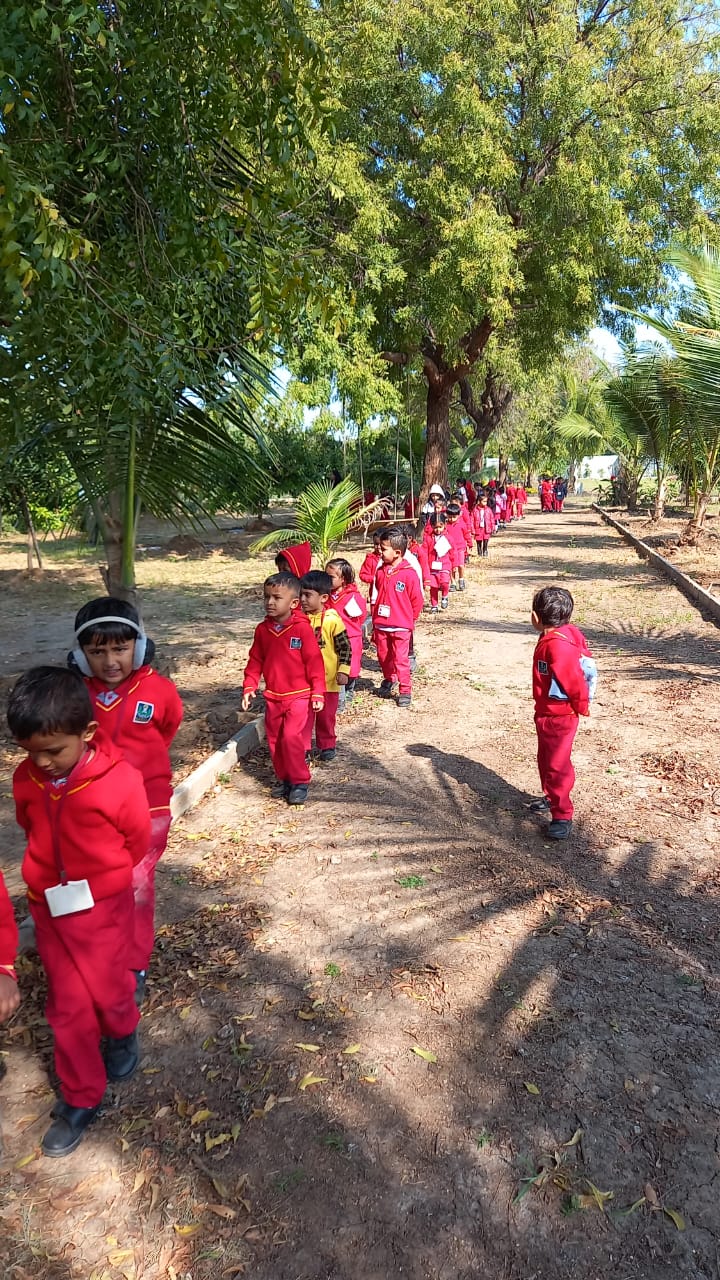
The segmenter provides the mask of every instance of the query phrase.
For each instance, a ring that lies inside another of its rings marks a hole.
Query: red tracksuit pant
[[[151,812],[151,839],[148,854],[133,870],[133,885],[135,905],[133,938],[130,950],[130,967],[134,970],[147,970],[154,945],[155,879],[156,865],[166,848],[171,820],[169,811]]]
[[[326,691],[324,706],[321,711],[315,713],[310,706],[305,728],[305,748],[308,752],[312,748],[313,728],[315,732],[316,746],[318,750],[334,749],[337,745],[336,728],[336,719],[340,694]]]
[[[578,717],[574,714],[561,715],[535,715],[538,743],[537,760],[542,790],[549,802],[552,820],[572,820],[574,810],[570,795],[574,785],[576,775],[571,759],[571,752],[578,725]]]
[[[384,680],[391,681],[398,680],[400,694],[411,694],[412,688],[411,674],[409,660],[412,631],[384,631],[375,627],[375,637],[378,657]]]
[[[265,712],[265,733],[273,765],[277,778],[292,785],[303,785],[310,782],[311,776],[305,757],[305,733],[310,707],[310,698],[306,695],[301,697],[290,697],[280,700],[266,699]]]
[[[120,893],[97,902],[91,909],[62,917],[52,918],[45,901],[30,901],[29,906],[36,930],[37,948],[49,982],[46,1015],[54,1036],[54,1061],[63,1099],[71,1106],[92,1107],[101,1102],[107,1083],[106,1071],[100,1048],[101,1037],[119,1038],[132,1034],[140,1017],[134,1001],[135,982],[129,961],[134,911],[133,890],[129,887]]]

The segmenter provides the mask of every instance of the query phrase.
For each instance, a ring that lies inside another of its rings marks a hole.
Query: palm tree
[[[659,393],[674,398],[677,431],[676,456],[679,467],[689,478],[693,497],[693,513],[683,535],[683,541],[695,544],[703,527],[711,494],[720,479],[720,251],[707,244],[697,251],[675,247],[666,255],[668,263],[685,278],[681,305],[676,317],[663,320],[652,315],[636,314],[636,318],[654,329],[669,346],[672,358],[667,361],[663,372],[664,384]]]
[[[300,540],[310,542],[313,552],[323,564],[351,528],[366,518],[380,512],[381,504],[377,502],[361,507],[362,495],[358,485],[350,478],[345,478],[336,487],[327,482],[311,483],[297,501],[295,526],[274,530],[254,542],[249,549],[252,555],[274,548],[280,549]]]

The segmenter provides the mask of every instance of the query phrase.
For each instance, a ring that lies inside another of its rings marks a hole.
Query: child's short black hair
[[[24,673],[15,684],[9,696],[6,721],[15,740],[24,741],[36,734],[64,733],[69,734],[82,734],[94,718],[92,702],[84,681],[77,671],[51,666],[38,666]]]
[[[352,565],[347,559],[341,558],[333,558],[326,566],[326,570],[329,570],[331,566],[337,570],[345,584],[349,585],[355,582],[355,571]]]
[[[263,586],[284,586],[290,588],[299,600],[301,588],[300,578],[288,571],[281,571],[267,577],[264,582]]]
[[[448,516],[460,516],[460,507],[456,502],[451,502],[447,505],[446,512]]]
[[[378,544],[381,542],[383,535],[383,530],[375,529],[372,534],[373,542]]]
[[[398,526],[394,526],[382,532],[380,542],[389,544],[394,550],[398,550],[404,555],[407,549],[408,541],[407,537],[403,530]]]
[[[301,587],[318,593],[321,595],[330,595],[332,591],[332,580],[329,574],[321,570],[311,570],[301,578]]]
[[[568,622],[571,618],[574,607],[574,601],[570,592],[564,588],[552,586],[538,590],[533,597],[532,610],[544,627],[556,627]]]
[[[95,643],[105,643],[115,641],[127,642],[137,640],[141,627],[138,611],[129,603],[118,598],[109,596],[94,599],[83,606],[75,617],[74,628],[78,644],[82,648],[89,647]],[[126,623],[121,621],[101,622],[94,628],[89,625],[93,620],[111,616],[117,619],[127,619]]]
[[[436,528],[440,525],[446,525],[446,516],[445,512],[435,512],[430,515],[429,520],[430,525],[434,528]]]

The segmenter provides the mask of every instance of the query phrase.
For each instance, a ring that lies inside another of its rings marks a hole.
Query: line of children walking
[[[54,1036],[54,1063],[60,1089],[41,1148],[46,1156],[63,1157],[75,1149],[98,1112],[108,1080],[123,1084],[133,1077],[139,1064],[138,1021],[154,939],[155,867],[166,846],[170,823],[171,767],[168,749],[182,719],[182,704],[174,685],[151,668],[154,649],[133,606],[109,596],[85,605],[75,618],[75,645],[66,668],[45,666],[30,669],[16,682],[8,700],[7,721],[15,741],[27,754],[12,778],[16,815],[27,841],[22,867],[37,947],[48,981],[46,1015]],[[12,1010],[13,951],[17,938],[4,884],[0,886],[0,1020]]]

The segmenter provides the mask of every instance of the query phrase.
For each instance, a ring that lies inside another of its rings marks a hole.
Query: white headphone
[[[82,632],[92,628],[96,628],[103,623],[117,623],[131,628],[138,634],[135,642],[132,669],[137,671],[145,664],[148,645],[148,639],[142,626],[129,619],[113,615],[108,615],[91,619],[83,624],[76,630],[75,637],[77,643]],[[80,644],[76,643],[71,655],[72,659],[82,674],[89,677],[93,674],[91,668]]]

